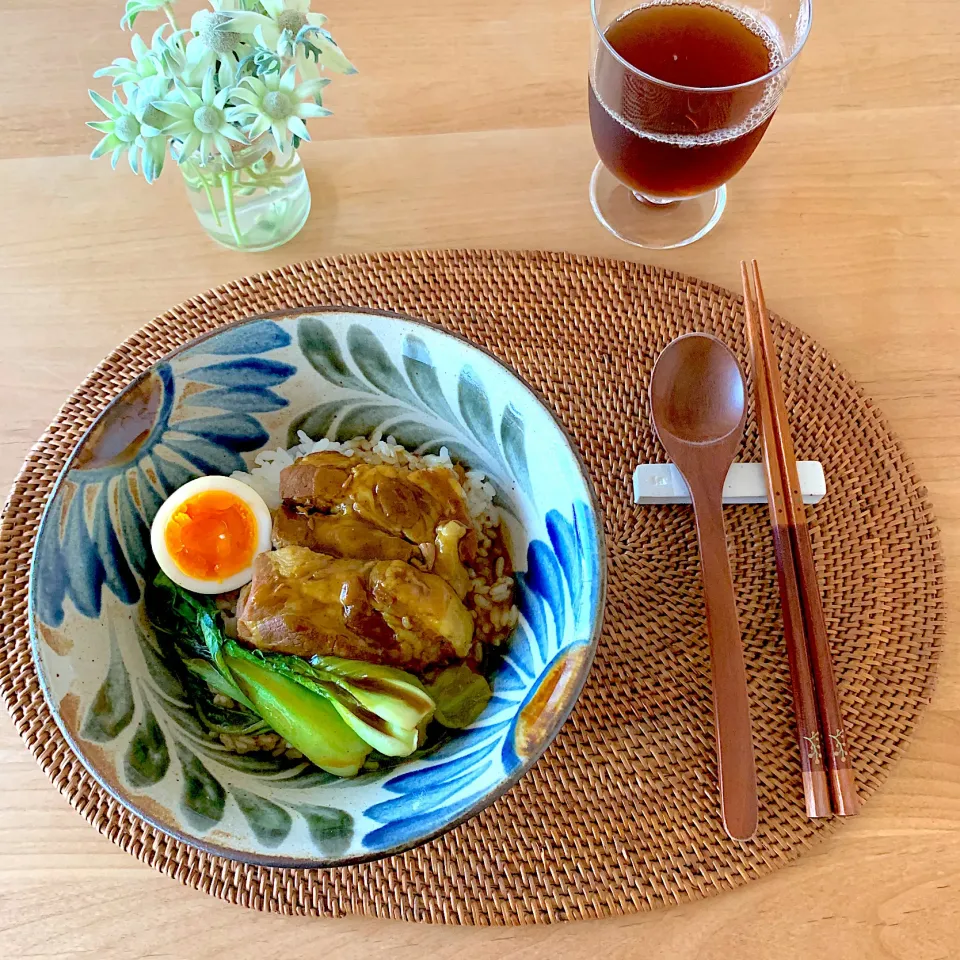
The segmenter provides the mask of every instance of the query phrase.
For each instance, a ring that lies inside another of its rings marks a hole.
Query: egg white
[[[190,576],[177,565],[166,544],[165,531],[174,513],[184,502],[201,493],[211,491],[221,491],[232,495],[243,501],[250,509],[253,515],[255,527],[255,545],[254,555],[271,549],[272,516],[263,498],[249,486],[237,480],[222,476],[205,476],[190,481],[172,493],[159,509],[151,525],[151,546],[155,557],[162,571],[173,581],[185,589],[201,594],[218,594],[237,589],[250,581],[253,573],[251,565],[222,580],[205,580]]]

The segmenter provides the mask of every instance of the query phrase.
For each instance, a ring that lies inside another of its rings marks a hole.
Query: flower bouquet
[[[162,11],[166,19],[154,32],[149,45],[136,33],[131,40],[132,58],[119,58],[93,75],[112,78],[114,89],[110,101],[92,90],[89,94],[106,118],[87,124],[104,135],[91,154],[93,159],[110,153],[113,167],[125,153],[133,172],[152,182],[162,171],[168,150],[183,176],[196,215],[209,234],[224,246],[251,251],[269,249],[290,240],[302,227],[310,211],[310,189],[297,152],[301,141],[311,139],[305,121],[331,114],[322,104],[322,90],[331,81],[321,73],[356,73],[324,25],[326,17],[309,11],[309,0],[211,0],[212,9],[196,12],[187,31],[179,26],[171,3],[158,0],[128,0],[121,26],[130,29],[142,12]]]

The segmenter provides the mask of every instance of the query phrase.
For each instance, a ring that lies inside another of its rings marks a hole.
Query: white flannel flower
[[[327,116],[332,112],[320,105],[320,93],[330,80],[315,79],[296,84],[296,66],[290,66],[283,74],[273,73],[260,78],[244,77],[232,93],[232,100],[240,102],[228,111],[228,118],[241,126],[251,141],[268,131],[272,133],[282,156],[291,148],[293,136],[306,140],[310,139],[304,119]]]
[[[231,142],[242,144],[247,142],[228,118],[225,108],[227,100],[236,90],[228,86],[216,91],[214,70],[212,66],[204,76],[200,90],[189,87],[180,80],[176,80],[175,93],[179,96],[157,101],[154,107],[172,119],[163,127],[163,133],[182,142],[177,152],[178,164],[196,155],[201,166],[217,151],[223,156],[229,165],[234,163]]]
[[[107,120],[87,122],[88,126],[105,134],[90,155],[94,159],[112,152],[111,165],[115,169],[121,154],[127,153],[130,166],[135,174],[143,173],[148,183],[152,183],[161,173],[166,152],[166,138],[154,121],[158,118],[147,97],[140,91],[135,90],[125,103],[115,89],[112,102],[93,91],[88,91],[92,100],[106,116]]]
[[[265,13],[244,10],[223,13],[230,21],[218,29],[246,35],[252,35],[260,45],[284,58],[293,59],[303,75],[312,78],[318,76],[320,68],[337,74],[352,74],[357,70],[344,55],[328,31],[322,29],[327,19],[323,14],[309,12],[309,0],[260,0]]]

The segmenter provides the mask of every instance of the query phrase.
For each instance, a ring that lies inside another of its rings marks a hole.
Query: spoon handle
[[[758,813],[756,776],[745,668],[722,512],[722,491],[702,488],[692,490],[695,510],[712,666],[715,729],[717,745],[722,819],[727,833],[734,839],[747,840],[756,832]]]

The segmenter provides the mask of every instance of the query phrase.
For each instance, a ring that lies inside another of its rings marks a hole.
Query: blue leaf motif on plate
[[[491,783],[498,782],[502,773],[497,757],[502,743],[510,728],[510,720],[504,720],[494,724],[473,728],[454,740],[457,754],[454,758],[400,774],[386,782],[385,789],[397,797],[372,806],[365,813],[369,818],[384,825],[366,833],[363,843],[369,848],[387,849],[392,846],[408,843],[413,838],[440,828],[465,813],[489,791]],[[481,746],[473,750],[468,749],[479,733]],[[431,760],[440,755],[438,750]]]
[[[255,417],[242,413],[227,413],[219,416],[202,417],[176,424],[178,429],[215,442],[237,451],[249,451],[256,450],[264,444],[269,436],[267,432]]]
[[[494,431],[491,407],[485,390],[478,376],[470,366],[466,366],[461,370],[458,385],[458,401],[464,421],[472,434],[491,456],[501,459],[499,446]]]
[[[198,474],[228,474],[245,466],[240,453],[261,448],[269,435],[256,415],[285,407],[288,401],[274,390],[295,374],[296,367],[258,354],[289,346],[291,336],[274,321],[264,320],[240,325],[201,342],[175,360],[162,362],[126,390],[105,412],[87,435],[47,510],[38,536],[32,581],[38,618],[53,628],[62,624],[67,598],[83,617],[99,617],[104,587],[128,605],[138,601],[146,555],[147,529],[165,496]],[[208,355],[227,359],[190,368],[190,362]]]
[[[302,317],[298,324],[298,341],[301,352],[310,365],[325,379],[333,384],[362,392],[369,392],[369,387],[360,380],[351,370],[344,359],[337,340],[327,323],[317,316]]]
[[[280,409],[287,405],[287,401],[270,389],[250,386],[238,386],[230,388],[220,388],[207,390],[184,399],[183,403],[188,406],[213,407],[247,413],[270,412]]]
[[[583,566],[579,560],[578,553],[586,547],[581,543],[574,525],[557,511],[551,511],[546,518],[546,526],[552,547],[560,565],[567,577],[574,611],[578,611],[581,607],[583,588]],[[573,515],[576,516],[576,504]]]
[[[243,324],[218,332],[215,336],[197,345],[195,351],[214,355],[258,355],[289,346],[292,341],[290,335],[278,324],[270,320],[259,320]]]
[[[350,326],[347,336],[347,341],[352,359],[368,381],[385,394],[414,407],[420,407],[419,400],[413,393],[378,338],[369,330],[359,325]]]
[[[517,505],[511,490],[517,486],[533,499],[523,418],[513,404],[507,404],[496,424],[487,389],[475,369],[466,364],[455,379],[457,413],[446,396],[426,342],[415,334],[405,334],[400,345],[401,365],[396,365],[376,333],[356,322],[346,330],[346,349],[342,351],[336,332],[322,319],[313,315],[300,318],[298,329],[299,343],[307,362],[327,381],[378,400],[362,401],[358,398],[323,403],[301,414],[292,423],[287,437],[292,446],[300,429],[314,440],[325,438],[342,441],[377,432],[419,452],[436,454],[444,446],[453,458],[487,473],[499,488],[497,503],[517,516]]]
[[[584,633],[594,619],[599,592],[599,576],[595,574],[597,557],[593,513],[587,504],[578,501],[571,505],[572,521],[556,510],[549,511],[545,520],[550,543],[534,540],[528,547],[527,570],[516,573],[516,602],[521,612],[521,619],[505,658],[510,669],[502,674],[505,689],[514,688],[524,679],[528,685],[522,704],[518,705],[514,729],[504,745],[504,767],[509,770],[520,764],[523,758],[533,755],[569,699],[568,686],[583,674],[588,664],[586,658],[591,638]]]
[[[457,424],[457,418],[447,401],[441,386],[429,350],[421,338],[408,334],[403,340],[403,364],[412,388],[430,411],[440,419],[452,424]]]
[[[127,604],[135,602],[139,595],[139,588],[132,570],[125,556],[121,542],[110,515],[110,487],[105,483],[101,487],[96,501],[92,535],[93,542],[102,546],[99,556],[104,568],[104,582],[117,598]]]
[[[597,547],[598,539],[603,536],[602,531],[598,531],[597,521],[593,512],[586,503],[579,501],[574,504],[574,524],[577,542],[582,559],[578,566],[575,557],[563,566],[569,580],[575,567],[588,573],[596,569],[599,560]],[[588,594],[578,605],[578,624],[591,621],[598,603],[601,578],[596,576],[590,576],[588,582]]]
[[[550,546],[542,541],[532,541],[528,549],[528,570],[524,577],[525,585],[543,598],[553,615],[554,629],[556,638],[562,637],[566,621],[566,589],[570,578],[565,584],[561,566],[556,554]]]
[[[521,487],[531,499],[535,499],[527,461],[525,441],[525,428],[522,417],[512,404],[508,404],[501,419],[500,435],[504,453],[507,461]]]
[[[296,368],[288,364],[258,357],[245,358],[247,359],[226,362],[191,369],[188,375],[190,379],[196,382],[225,387],[270,387],[282,384],[296,372]]]

